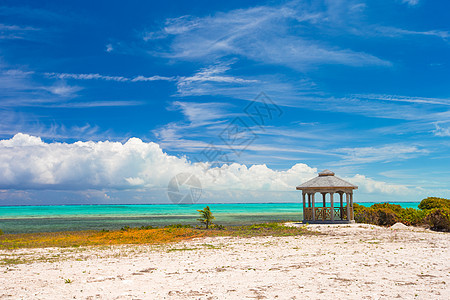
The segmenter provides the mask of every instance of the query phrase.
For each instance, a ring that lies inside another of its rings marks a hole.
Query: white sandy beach
[[[418,229],[392,229],[366,225],[356,224],[338,226],[316,225],[308,226],[327,234],[315,236],[284,237],[232,238],[227,237],[198,239],[186,242],[161,246],[132,246],[92,247],[80,249],[25,249],[0,252],[1,258],[24,258],[36,261],[30,263],[0,266],[0,298],[53,299],[276,299],[450,299],[450,235]]]

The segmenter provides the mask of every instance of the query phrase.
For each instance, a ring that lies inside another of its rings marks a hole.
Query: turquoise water
[[[140,226],[144,225],[161,226],[172,224],[196,224],[196,219],[198,214],[197,209],[201,209],[208,205],[216,218],[216,223],[226,225],[250,224],[257,222],[282,221],[286,220],[297,221],[302,220],[302,205],[298,203],[273,203],[241,204],[205,204],[183,205],[166,204],[154,205],[95,205],[41,206],[0,206],[0,229],[6,233],[17,233],[86,230],[117,229],[123,226]],[[403,207],[417,208],[419,202],[397,202]],[[358,203],[368,207],[374,203]]]

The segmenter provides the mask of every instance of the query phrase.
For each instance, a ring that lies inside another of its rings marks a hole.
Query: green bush
[[[367,207],[354,203],[353,207],[354,209],[354,216],[355,222],[360,223],[377,224],[377,215],[374,209],[370,207]]]
[[[356,222],[387,226],[391,226],[397,222],[400,222],[406,225],[413,225],[415,226],[428,224],[432,230],[446,231],[450,231],[450,200],[448,199],[433,197],[429,197],[422,200],[418,207],[420,209],[406,208],[402,208],[401,206],[387,203],[378,203],[369,207],[365,207],[354,203],[354,218]]]
[[[400,219],[396,213],[392,209],[384,207],[383,207],[376,209],[377,219],[378,219],[377,224],[378,225],[387,226],[391,226],[396,223],[400,221]]]
[[[218,224],[212,224],[210,227],[211,229],[224,230],[226,229],[225,226]]]
[[[3,235],[4,234],[2,230],[0,228],[0,235]]]
[[[165,228],[194,228],[190,225],[176,224],[173,224],[165,226]]]
[[[389,226],[394,224],[400,220],[398,215],[402,208],[398,205],[394,205],[386,203],[379,204],[375,204],[370,207],[366,207],[359,205],[355,203],[353,207],[354,209],[354,216],[355,222],[362,223],[367,223],[377,225]]]
[[[373,204],[371,207],[377,210],[380,209],[387,209],[395,213],[396,214],[400,214],[404,208],[403,208],[399,205],[387,203],[375,203],[377,204]]]
[[[442,208],[435,208],[431,210],[430,210],[426,216],[425,219],[426,223],[429,225],[432,230],[441,231],[446,231],[446,232],[450,231],[450,209]]]
[[[443,208],[450,209],[450,201],[449,199],[434,197],[429,197],[427,198],[422,200],[418,207],[419,209],[426,210],[437,208]]]
[[[415,226],[424,224],[425,222],[424,218],[425,218],[427,212],[422,210],[418,210],[413,208],[406,208],[401,211],[400,216],[399,214],[402,223],[409,226]]]

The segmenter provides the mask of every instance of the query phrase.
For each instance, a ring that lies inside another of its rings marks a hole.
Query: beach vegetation
[[[226,236],[246,237],[265,236],[298,236],[303,235],[320,234],[303,227],[292,227],[284,226],[283,223],[265,223],[261,224],[222,227],[218,228],[212,227],[208,230],[193,228],[162,228],[148,229],[134,228],[126,226],[126,230],[94,231],[49,232],[43,233],[3,234],[0,238],[0,249],[36,248],[53,247],[64,247],[68,250],[78,247],[77,250],[85,250],[87,246],[98,246],[102,247],[114,245],[131,244],[153,244],[158,245],[176,242],[203,237]],[[3,261],[3,263],[13,263],[13,261]]]
[[[425,220],[432,230],[441,231],[450,231],[450,211],[449,209],[441,208],[434,208],[426,215]]]
[[[436,208],[450,209],[450,199],[441,198],[435,197],[429,197],[422,200],[419,205],[418,208],[422,210],[430,210]]]
[[[378,203],[368,207],[354,203],[354,218],[357,223],[365,223],[383,226],[391,226],[396,223],[400,222],[408,226],[428,226],[430,229],[438,231],[450,231],[450,200],[448,199],[435,197],[429,197],[422,200],[417,209],[411,208],[403,208],[399,205],[387,203]]]
[[[173,224],[169,225],[163,227],[165,228],[193,228],[192,225],[186,224]]]
[[[0,228],[0,235],[3,235],[3,232]]]
[[[199,212],[200,216],[201,217],[197,219],[198,221],[205,225],[206,229],[208,229],[210,224],[212,224],[212,220],[216,219],[215,218],[212,213],[208,205],[202,210],[196,210]]]

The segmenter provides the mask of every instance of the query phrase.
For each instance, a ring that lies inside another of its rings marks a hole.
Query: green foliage
[[[197,220],[206,226],[206,229],[208,229],[210,224],[212,224],[212,220],[216,219],[215,218],[210,210],[209,206],[207,206],[202,210],[197,210],[200,214],[200,218],[198,219]]]
[[[3,235],[4,234],[2,230],[0,228],[0,235]]]
[[[432,230],[442,231],[446,231],[446,232],[450,231],[450,209],[444,208],[435,208],[431,210],[430,210],[427,215],[426,214],[425,220]]]
[[[400,219],[396,212],[394,211],[390,208],[383,208],[385,207],[377,209],[376,211],[377,213],[378,225],[387,226],[391,226],[400,221]]]
[[[256,236],[295,236],[309,234],[319,234],[319,233],[307,230],[306,226],[298,227],[293,227],[285,226],[281,223],[261,223],[263,224],[258,224],[238,226],[233,226],[227,227],[227,232],[230,232],[232,235],[237,236],[251,237]]]
[[[138,228],[141,230],[147,230],[152,229],[156,229],[158,228],[150,225],[142,225],[142,226]]]
[[[226,229],[225,226],[217,224],[212,224],[210,227],[210,228],[218,230],[224,230]]]
[[[427,198],[422,200],[419,205],[419,209],[426,210],[437,208],[443,208],[450,209],[450,201],[449,199],[434,197],[429,197]]]
[[[399,222],[409,226],[425,225],[429,225],[432,230],[446,231],[450,231],[450,200],[448,199],[433,197],[428,197],[419,204],[419,209],[407,208],[402,208],[401,206],[387,203],[378,203],[369,207],[365,207],[354,203],[354,218],[357,223],[366,223],[378,225],[389,226]]]
[[[424,224],[424,219],[427,213],[426,211],[414,209],[415,208],[405,208],[400,212],[399,216],[402,223],[409,226],[415,226],[419,225]]]
[[[165,228],[194,228],[190,225],[176,224],[173,224],[165,226]]]
[[[399,205],[394,205],[387,203],[375,204],[370,207],[365,207],[361,205],[354,203],[354,218],[356,222],[361,223],[366,223],[385,226],[391,226],[397,222],[401,221],[400,215],[403,208]]]
[[[65,282],[64,280],[65,284],[69,284],[73,282],[71,279],[65,279]]]

